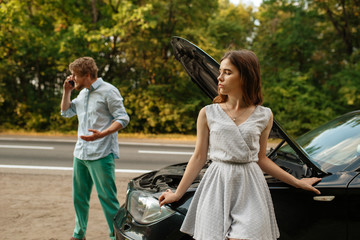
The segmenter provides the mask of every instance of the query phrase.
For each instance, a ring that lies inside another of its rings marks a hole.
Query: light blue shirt
[[[82,89],[77,97],[71,101],[70,107],[66,110],[61,112],[62,117],[71,117],[77,115],[78,119],[78,139],[74,151],[74,156],[79,159],[86,160],[96,160],[107,156],[113,152],[115,158],[119,158],[119,150],[117,132],[91,142],[88,142],[80,138],[81,135],[92,135],[93,133],[88,131],[88,129],[94,129],[100,131],[102,131],[106,129],[115,121],[119,122],[124,129],[128,124],[130,119],[123,104],[123,99],[118,89],[109,83],[105,82],[102,78],[98,78],[91,86],[91,90],[86,88]]]

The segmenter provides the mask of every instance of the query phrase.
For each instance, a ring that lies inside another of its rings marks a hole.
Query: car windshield
[[[297,143],[306,151],[314,162],[321,167],[322,170],[332,172],[340,171],[344,169],[356,159],[360,158],[360,112],[353,112],[337,118],[303,135],[297,139]],[[291,147],[288,144],[279,149],[280,151],[288,153],[295,154]]]

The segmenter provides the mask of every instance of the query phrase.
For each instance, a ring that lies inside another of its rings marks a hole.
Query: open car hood
[[[175,58],[181,63],[190,77],[211,100],[218,95],[218,82],[217,78],[219,74],[219,63],[201,49],[184,38],[176,37],[177,36],[171,38],[171,45],[172,43]],[[319,175],[328,174],[323,171],[313,162],[312,162],[310,157],[303,149],[281,126],[274,117],[273,127],[270,134],[270,138],[279,138],[283,140],[269,155],[269,157],[279,148],[283,145],[285,141],[291,146],[305,164]]]

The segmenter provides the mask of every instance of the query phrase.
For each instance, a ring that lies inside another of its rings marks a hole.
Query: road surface
[[[73,151],[75,143],[75,139],[70,139],[38,137],[33,137],[29,138],[23,137],[0,137],[0,166],[22,166],[45,167],[72,168]],[[121,169],[145,171],[158,169],[168,165],[183,162],[187,162],[194,150],[194,144],[189,143],[185,144],[159,143],[155,143],[139,141],[123,141],[119,140],[120,158],[116,160],[116,169]]]

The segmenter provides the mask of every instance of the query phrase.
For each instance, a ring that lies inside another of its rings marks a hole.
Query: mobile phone
[[[72,80],[70,80],[69,83],[73,88],[74,86],[74,81]]]

